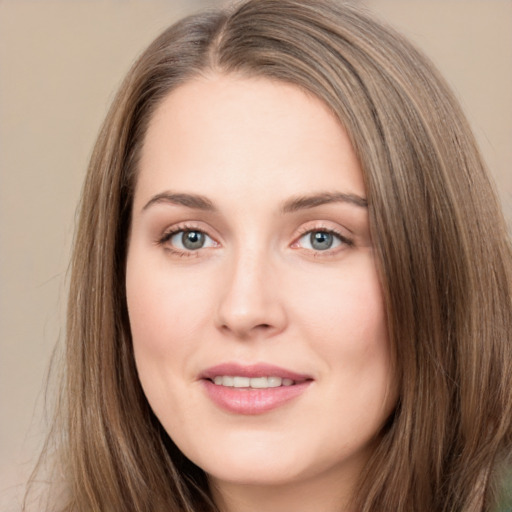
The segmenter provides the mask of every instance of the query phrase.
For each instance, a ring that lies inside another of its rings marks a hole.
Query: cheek
[[[149,351],[154,351],[157,355],[161,355],[167,351],[174,350],[180,346],[180,340],[188,337],[198,327],[201,306],[205,304],[207,300],[206,292],[198,284],[185,279],[181,272],[172,272],[163,264],[158,262],[154,264],[145,262],[141,265],[138,261],[137,254],[133,254],[128,258],[126,288],[129,316],[133,342],[136,350],[142,346]]]
[[[206,291],[199,286],[197,282],[190,282],[190,277],[186,279],[183,272],[171,271],[167,261],[153,261],[142,251],[138,254],[136,249],[132,249],[127,260],[126,290],[128,309],[135,361],[141,385],[149,402],[155,413],[166,427],[175,423],[184,413],[181,408],[183,404],[178,397],[186,395],[188,386],[195,378],[190,363],[192,356],[197,349],[198,332],[201,328],[204,316],[204,306],[208,302],[205,296]]]
[[[141,261],[134,250],[129,256],[127,266],[126,288],[128,309],[135,361],[142,387],[150,404],[163,423],[169,423],[172,419],[171,410],[177,410],[179,404],[174,402],[174,395],[165,391],[171,389],[183,393],[183,386],[193,378],[188,362],[193,351],[197,348],[191,341],[197,339],[195,332],[199,326],[198,303],[202,301],[192,291],[198,289],[197,283],[189,284],[176,273],[170,273],[168,266],[163,262]]]
[[[309,293],[295,294],[299,299],[296,304],[295,318],[301,318],[302,329],[313,350],[321,354],[323,363],[322,368],[326,375],[335,375],[336,379],[331,381],[331,392],[341,397],[346,405],[352,404],[355,411],[357,403],[364,403],[379,408],[384,404],[386,408],[393,401],[394,377],[385,311],[379,279],[372,258],[359,260],[348,266],[333,279],[318,280],[308,285]],[[302,283],[302,288],[306,289],[306,283]]]
[[[373,260],[370,256],[362,258],[343,268],[335,275],[326,275],[325,279],[305,280],[299,285],[302,293],[294,293],[297,311],[295,316],[304,319],[303,326],[310,331],[310,337],[323,339],[327,347],[352,350],[362,354],[365,350],[372,351],[387,347],[387,329],[382,292]]]

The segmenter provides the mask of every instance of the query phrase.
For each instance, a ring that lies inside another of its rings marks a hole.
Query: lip
[[[199,379],[212,379],[216,376],[221,375],[227,375],[247,377],[253,377],[274,376],[289,379],[300,382],[307,380],[312,380],[311,376],[291,371],[275,365],[264,363],[260,363],[248,365],[238,364],[240,363],[226,362],[207,369],[199,375]]]
[[[235,414],[252,415],[261,414],[275,409],[282,406],[303,394],[313,381],[311,376],[286,369],[271,364],[263,363],[244,365],[228,362],[211,367],[200,374],[199,378],[207,395],[216,405],[222,409]],[[214,377],[220,375],[251,377],[273,376],[294,380],[294,385],[263,389],[235,388],[213,384]]]

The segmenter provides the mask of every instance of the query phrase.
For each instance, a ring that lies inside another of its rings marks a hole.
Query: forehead
[[[364,195],[364,184],[360,166],[344,128],[338,120],[321,100],[293,85],[264,78],[250,78],[231,75],[212,75],[191,80],[170,93],[157,108],[149,124],[142,150],[136,195],[158,193],[157,189],[176,188],[208,195],[220,192],[227,194],[265,194],[265,190],[279,188],[284,193],[295,194],[304,192],[303,188],[316,189],[349,188],[352,193]]]

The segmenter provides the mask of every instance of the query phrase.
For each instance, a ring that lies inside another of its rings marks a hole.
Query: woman
[[[148,510],[487,511],[496,506],[499,486],[511,449],[512,370],[511,366],[512,286],[511,252],[503,218],[464,116],[449,91],[428,61],[398,35],[355,7],[311,0],[249,0],[230,10],[215,11],[185,19],[164,32],[137,61],[119,91],[96,144],[85,185],[73,260],[68,316],[66,378],[56,431],[64,433],[57,452],[63,493],[61,510]]]

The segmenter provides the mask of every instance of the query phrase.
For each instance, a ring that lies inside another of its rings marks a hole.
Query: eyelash
[[[194,225],[190,224],[181,224],[173,227],[165,231],[161,237],[157,241],[157,245],[164,247],[166,251],[170,252],[171,254],[176,255],[182,257],[194,257],[198,256],[199,250],[184,250],[174,247],[168,243],[176,234],[190,232],[194,232],[201,233],[207,236],[213,240],[204,230]]]
[[[197,232],[203,234],[212,240],[214,240],[206,231],[191,224],[182,224],[171,228],[164,232],[162,236],[157,241],[157,245],[165,247],[166,250],[175,255],[182,257],[197,257],[200,249],[194,250],[182,250],[167,244],[176,234],[190,232]],[[299,234],[292,243],[292,247],[298,243],[298,241],[306,235],[314,233],[326,233],[334,236],[346,247],[352,247],[354,242],[335,229],[321,226],[316,227],[304,227],[299,230]],[[339,251],[330,249],[323,250],[313,250],[315,257],[327,257],[335,254]]]
[[[316,226],[314,227],[304,227],[299,229],[299,236],[294,240],[296,240],[292,245],[292,246],[298,243],[298,241],[308,234],[310,235],[313,233],[326,233],[332,235],[338,239],[342,246],[348,247],[354,247],[354,241],[347,237],[337,230],[333,228],[322,226]],[[329,249],[322,251],[313,249],[315,257],[328,257],[337,254],[339,250],[343,250],[343,247],[333,249]]]

